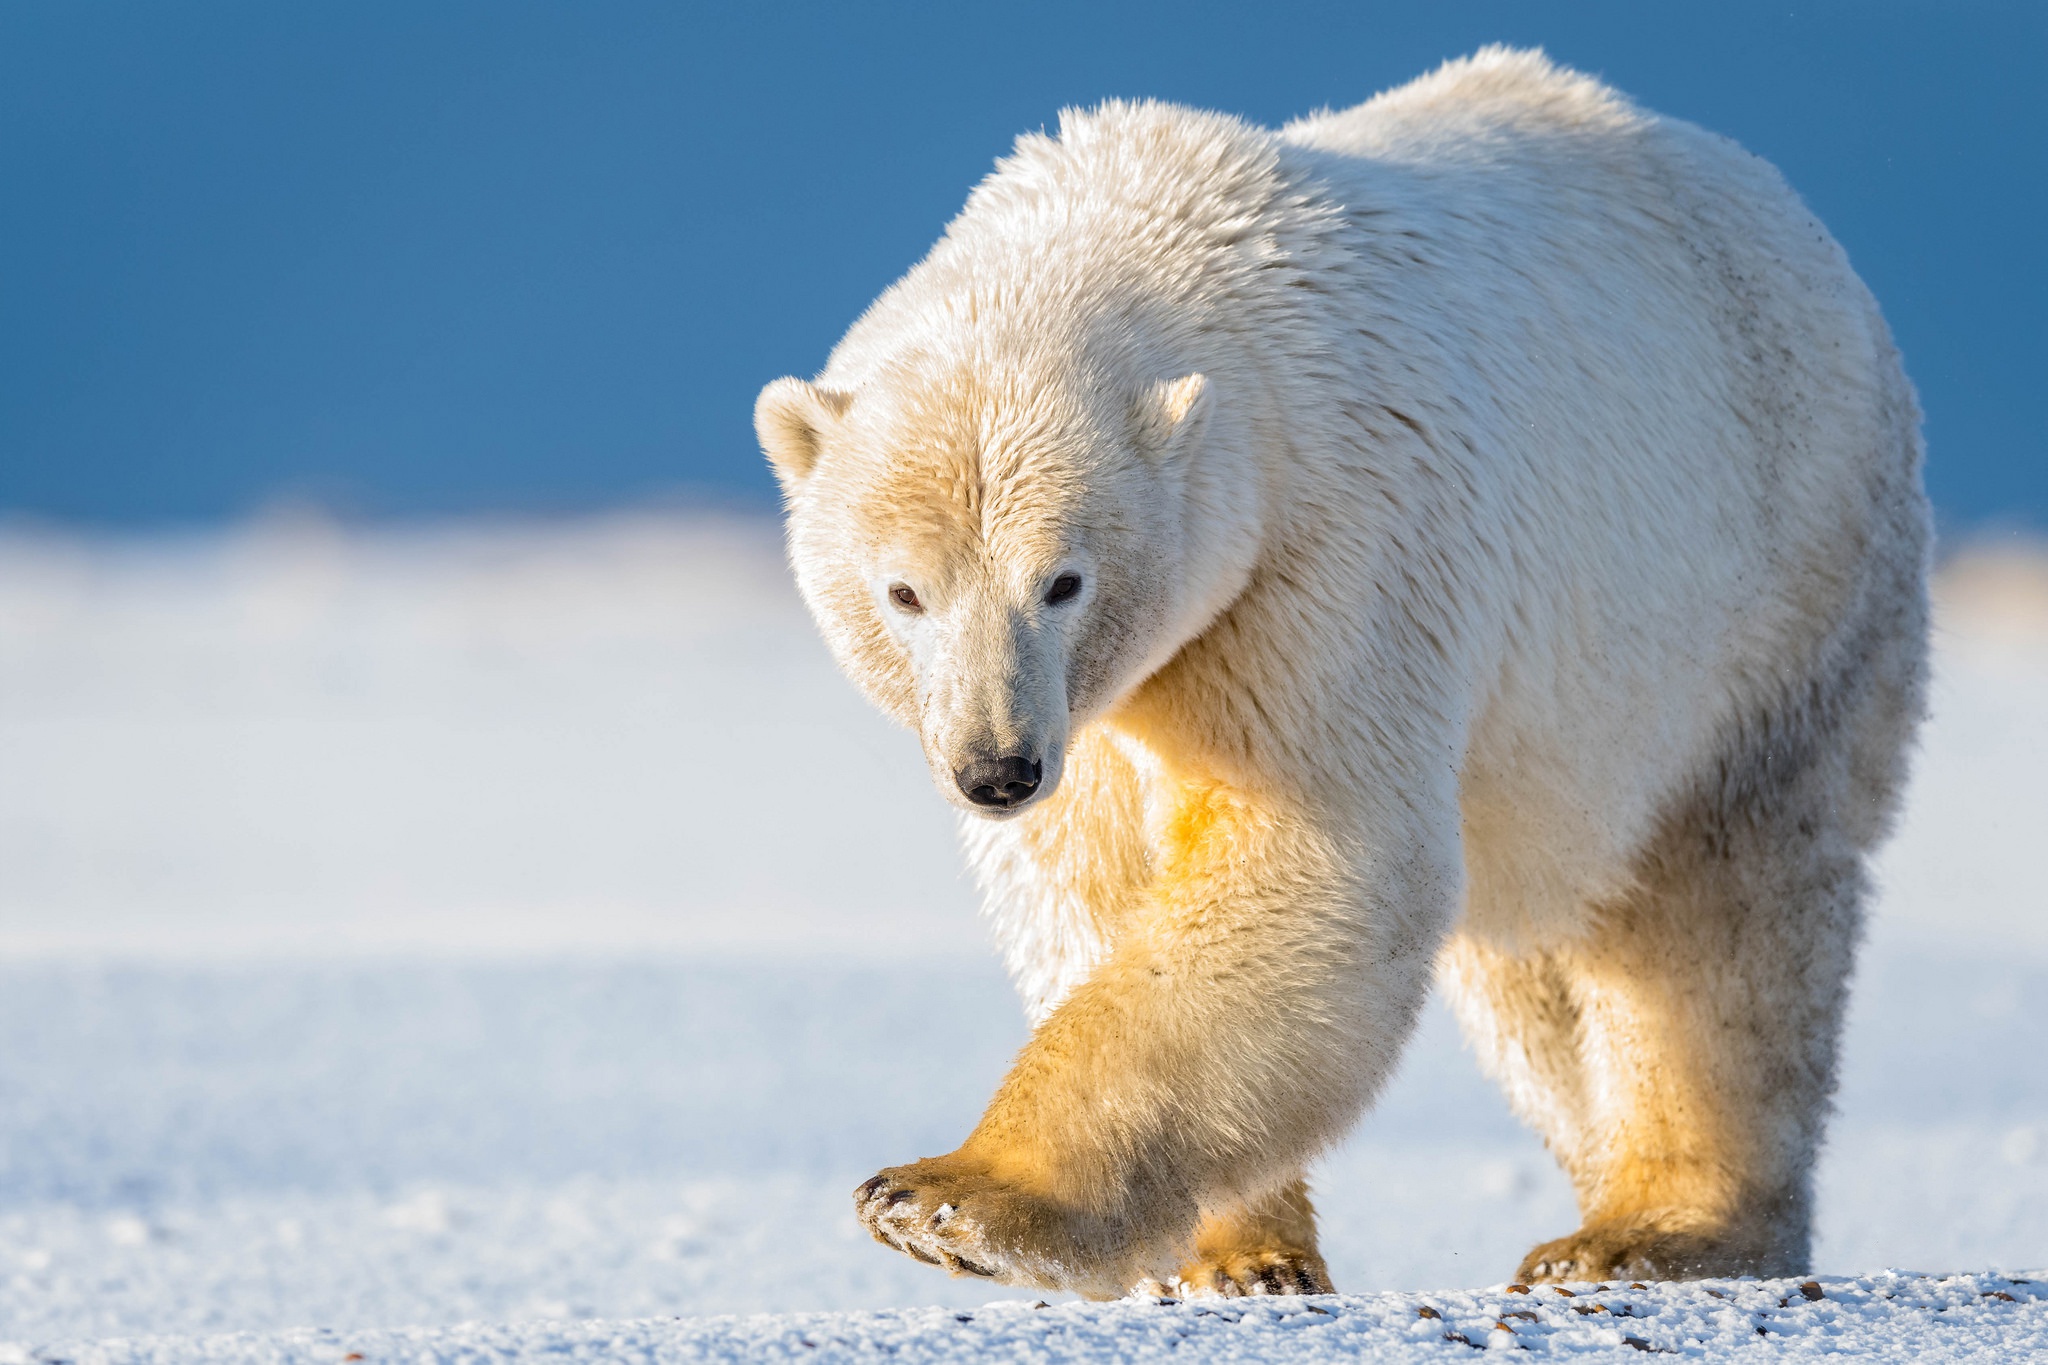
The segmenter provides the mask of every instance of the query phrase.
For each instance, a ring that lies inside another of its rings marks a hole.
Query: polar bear
[[[955,1152],[882,1171],[855,1192],[859,1217],[882,1242],[956,1273],[1104,1297],[1158,1284],[1229,1293],[1330,1290],[1302,1173],[1385,1085],[1433,981],[1442,982],[1478,1055],[1572,1179],[1583,1225],[1527,1255],[1526,1281],[1788,1273],[1806,1268],[1813,1182],[1871,849],[1886,831],[1923,701],[1928,535],[1916,401],[1876,306],[1829,235],[1765,162],[1530,52],[1489,49],[1360,105],[1272,130],[1163,103],[1109,103],[1018,141],[927,256],[858,319],[815,381],[776,380],[758,398],[756,429],[785,493],[789,552],[802,593],[843,669],[881,708],[918,732],[937,787],[961,811],[965,846],[1035,1030],[975,1128]]]

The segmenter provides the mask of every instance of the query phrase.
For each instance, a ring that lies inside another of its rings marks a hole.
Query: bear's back
[[[1289,123],[1280,133],[1288,143],[1377,160],[1423,162],[1484,159],[1511,145],[1620,134],[1642,126],[1651,119],[1611,88],[1588,76],[1552,64],[1540,51],[1492,47],[1444,64],[1440,69],[1344,110],[1322,112]]]
[[[1280,137],[1304,180],[1323,186],[1347,224],[1360,287],[1350,303],[1398,361],[1368,354],[1358,371],[1369,393],[1436,417],[1430,462],[1480,492],[1443,549],[1451,557],[1491,546],[1514,570],[1461,588],[1502,643],[1477,712],[1465,778],[1477,902],[1517,903],[1535,921],[1613,892],[1664,796],[1711,762],[1733,727],[1773,707],[1785,679],[1813,677],[1894,582],[1912,583],[1927,537],[1916,406],[1881,316],[1839,247],[1772,166],[1727,139],[1641,109],[1591,78],[1555,67],[1539,53],[1489,49],[1358,106],[1289,124]],[[1909,624],[1917,609],[1908,591],[1879,604]],[[1519,851],[1496,867],[1493,850]]]

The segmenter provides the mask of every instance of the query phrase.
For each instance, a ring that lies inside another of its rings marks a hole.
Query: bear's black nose
[[[1001,809],[1019,805],[1034,793],[1042,777],[1042,762],[1013,755],[994,760],[979,760],[958,770],[955,775],[959,787],[971,802],[979,806]]]

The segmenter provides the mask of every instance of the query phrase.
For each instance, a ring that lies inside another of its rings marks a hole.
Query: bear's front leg
[[[955,1153],[883,1171],[857,1191],[858,1214],[878,1239],[923,1261],[1008,1283],[1114,1298],[1148,1279],[1170,1283],[1191,1259],[1205,1212],[1231,1211],[1281,1188],[1352,1121],[1389,1072],[1428,988],[1430,964],[1456,891],[1455,853],[1415,839],[1385,849],[1336,834],[1305,813],[1208,786],[1185,797],[1171,826],[1158,882],[1098,968],[1040,1025],[969,1139]]]

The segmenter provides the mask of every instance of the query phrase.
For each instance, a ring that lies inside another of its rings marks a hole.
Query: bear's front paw
[[[1188,1294],[1229,1296],[1326,1294],[1334,1292],[1324,1260],[1314,1252],[1294,1248],[1270,1247],[1254,1249],[1237,1249],[1204,1258],[1180,1270],[1179,1281]]]
[[[858,1217],[877,1240],[920,1261],[945,1268],[956,1275],[979,1277],[1007,1284],[1115,1297],[1123,1287],[1099,1250],[1077,1234],[1078,1219],[1049,1200],[994,1177],[984,1165],[953,1154],[886,1170],[859,1186],[854,1195]]]

